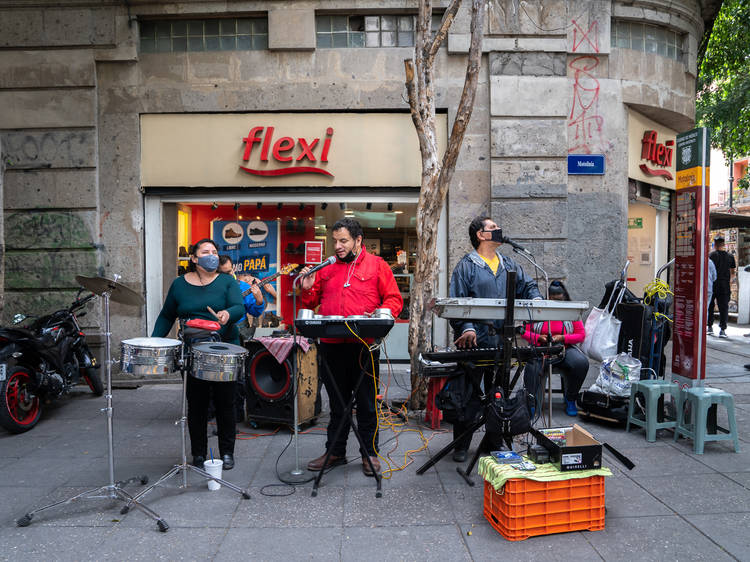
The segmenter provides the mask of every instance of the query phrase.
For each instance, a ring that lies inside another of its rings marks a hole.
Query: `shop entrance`
[[[220,253],[231,256],[237,274],[249,274],[259,279],[272,276],[290,264],[305,265],[305,242],[322,244],[322,259],[334,253],[329,229],[339,218],[350,217],[360,221],[364,231],[364,241],[367,251],[383,258],[391,267],[404,299],[404,308],[386,341],[385,351],[391,360],[409,360],[407,347],[410,293],[416,258],[416,210],[418,195],[414,193],[392,193],[385,196],[364,195],[341,198],[304,194],[264,194],[222,195],[197,197],[181,196],[146,196],[146,237],[147,319],[150,333],[170,284],[176,276],[184,274],[188,261],[189,244],[203,238],[210,238],[218,244]],[[281,274],[264,293],[266,309],[262,316],[251,320],[259,337],[290,326],[293,320],[292,277]],[[444,263],[446,251],[444,242],[440,249]]]

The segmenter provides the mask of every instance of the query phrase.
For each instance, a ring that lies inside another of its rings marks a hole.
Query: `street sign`
[[[567,159],[568,165],[568,175],[603,175],[605,172],[605,156],[602,154],[569,154]]]

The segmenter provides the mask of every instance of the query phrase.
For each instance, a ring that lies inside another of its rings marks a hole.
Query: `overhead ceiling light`
[[[347,207],[346,203],[339,203],[339,206],[341,210],[345,210]]]
[[[366,209],[369,210],[373,209],[372,208],[372,203],[368,202],[366,205]]]
[[[212,211],[213,210],[216,210],[218,208],[218,204],[215,202],[213,202],[211,206]]]
[[[236,202],[233,207],[235,211],[238,211],[240,207],[240,204],[237,202]]]
[[[304,203],[300,203],[299,206],[299,211],[304,210],[305,206]]]
[[[328,204],[327,202],[323,202],[320,206],[322,210],[325,210],[327,208]]]
[[[277,203],[277,210],[281,210],[283,205],[282,203]]]
[[[388,203],[387,208],[388,211],[393,211],[393,203]]]
[[[261,209],[263,204],[261,203],[263,202],[258,202],[256,205],[257,209]]]

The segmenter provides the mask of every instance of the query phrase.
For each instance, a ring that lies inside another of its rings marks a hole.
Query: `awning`
[[[710,230],[722,229],[740,227],[746,227],[750,228],[750,215],[736,213],[716,212],[711,211],[709,215],[709,225]]]

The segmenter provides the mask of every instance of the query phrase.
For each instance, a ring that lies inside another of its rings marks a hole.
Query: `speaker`
[[[297,361],[298,377],[298,397],[299,423],[305,423],[317,417],[321,410],[320,384],[318,374],[317,348],[313,343],[305,354],[296,346],[283,362],[279,363],[273,355],[263,346],[257,342],[250,341],[246,346],[250,352],[247,364],[245,381],[246,401],[246,413],[248,421],[279,423],[293,425],[294,419],[293,385],[292,380],[293,362]]]

